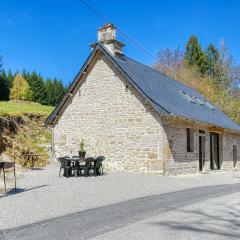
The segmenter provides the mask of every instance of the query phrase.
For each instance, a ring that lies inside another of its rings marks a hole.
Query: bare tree
[[[156,62],[153,66],[154,69],[159,71],[168,76],[175,79],[179,79],[180,76],[178,74],[179,69],[183,66],[183,50],[182,52],[179,46],[177,49],[173,50],[169,48],[164,49],[160,50],[157,54],[157,60]]]
[[[221,88],[223,88],[227,89],[231,91],[232,86],[233,87],[235,87],[239,84],[240,74],[240,67],[235,65],[235,61],[233,57],[229,52],[229,48],[226,45],[225,41],[221,39],[220,43],[220,47],[219,51],[220,55],[219,66],[219,75],[218,80]]]
[[[163,49],[158,52],[157,57],[158,61],[155,65],[155,68],[157,68],[159,64],[165,65],[173,70],[177,70],[182,66],[183,62],[183,51],[181,51],[180,47],[176,48],[178,49],[172,50],[169,48]]]

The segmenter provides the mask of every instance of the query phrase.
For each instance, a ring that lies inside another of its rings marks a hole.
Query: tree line
[[[42,104],[54,106],[57,105],[65,93],[66,92],[66,88],[63,84],[61,80],[55,78],[51,79],[44,79],[41,75],[34,71],[32,72],[25,71],[12,73],[10,70],[7,72],[2,68],[3,64],[2,63],[2,59],[0,56],[0,101],[19,100],[31,101]]]
[[[157,60],[152,67],[168,76],[182,82],[187,85],[196,89],[204,95],[230,117],[237,122],[240,123],[240,66],[236,65],[234,59],[224,41],[221,41],[218,47],[211,43],[204,49],[202,47],[197,37],[193,35],[189,39],[183,51],[179,46],[177,49],[170,49],[168,48],[160,50],[157,55]]]

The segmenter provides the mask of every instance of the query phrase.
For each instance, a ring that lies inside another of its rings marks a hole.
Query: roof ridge
[[[86,69],[100,49],[112,62],[127,78],[132,85],[147,99],[152,103],[152,107],[159,113],[166,113],[175,116],[181,117],[195,121],[199,121],[229,129],[240,131],[240,126],[228,117],[219,109],[214,114],[209,110],[204,108],[204,112],[199,115],[195,108],[194,109],[181,98],[177,99],[179,96],[174,92],[177,89],[187,90],[192,91],[199,95],[204,96],[196,90],[176,80],[171,78],[160,72],[150,67],[124,55],[126,61],[123,61],[110,53],[106,47],[98,43],[90,54],[78,73],[72,82],[63,98],[46,120],[45,125],[54,126],[56,118],[61,116],[61,110],[71,98],[71,93],[77,85],[82,75],[86,74]],[[159,79],[165,82],[166,89],[170,97],[169,101],[159,98],[159,94],[151,88],[146,88],[146,84],[150,83],[154,87],[155,87],[162,83]],[[143,71],[140,76],[135,72],[131,72],[131,67],[136,65],[141,70]],[[144,72],[148,73],[153,72],[146,78]],[[139,79],[143,78],[144,82],[139,81]],[[155,79],[155,81],[151,81],[151,78]],[[130,63],[126,66],[125,62]],[[152,74],[156,72],[158,74]]]

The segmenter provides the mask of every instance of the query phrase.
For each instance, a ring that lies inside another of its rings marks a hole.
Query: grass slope
[[[39,114],[47,115],[51,113],[53,109],[53,107],[51,106],[47,106],[36,103],[31,102],[19,101],[0,101],[0,115],[7,115],[26,114],[26,113]]]
[[[50,106],[45,106],[37,103],[20,101],[0,102],[0,154],[3,153],[7,154],[9,157],[25,167],[31,166],[31,163],[27,157],[27,154],[35,154],[39,155],[36,162],[36,166],[43,166],[47,164],[48,160],[48,148],[50,144],[51,134],[49,130],[44,126],[44,121],[54,108]]]

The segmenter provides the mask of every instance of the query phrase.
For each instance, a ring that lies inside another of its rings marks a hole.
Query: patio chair
[[[99,176],[103,175],[103,167],[102,163],[105,159],[105,157],[103,156],[99,156],[95,159],[94,164],[94,172],[95,176],[101,175]]]
[[[6,175],[5,177],[6,172],[13,172],[14,176],[14,183],[15,193],[16,191],[16,175],[15,166],[15,162],[0,162],[0,175],[2,171],[4,182],[4,188],[6,193]]]
[[[89,171],[91,167],[92,161],[94,164],[94,158],[92,157],[88,157],[90,158],[86,158],[85,161],[85,165],[81,165],[80,163],[79,166],[78,164],[80,175],[83,170],[84,172],[84,176],[89,176]]]
[[[95,164],[96,160],[93,158],[92,157],[89,164],[89,168],[88,171],[89,175],[96,175],[96,170],[95,172],[96,167],[95,169]]]
[[[71,164],[69,160],[67,158],[69,157],[65,156],[63,157],[61,157],[57,158],[58,162],[60,162],[60,165],[59,178],[61,174],[61,170],[65,168],[63,167],[66,167],[70,165]]]

